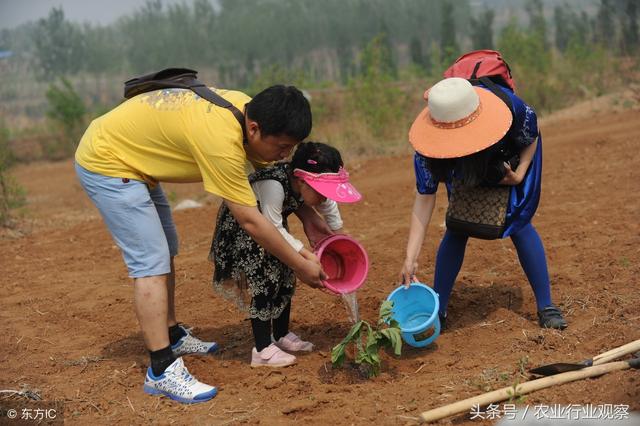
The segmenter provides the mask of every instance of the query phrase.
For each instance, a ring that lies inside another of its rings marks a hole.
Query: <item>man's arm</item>
[[[261,246],[291,268],[302,281],[314,287],[322,288],[321,280],[327,278],[319,265],[312,261],[306,259],[294,250],[286,241],[280,233],[260,212],[257,207],[244,206],[225,199],[225,201],[230,211],[241,227]]]

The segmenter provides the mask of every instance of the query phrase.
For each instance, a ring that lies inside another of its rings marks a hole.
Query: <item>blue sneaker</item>
[[[537,313],[540,327],[545,328],[551,328],[560,330],[564,330],[568,325],[566,321],[563,317],[562,313],[559,308],[552,304],[544,308]]]
[[[218,351],[219,345],[215,342],[204,342],[191,334],[191,329],[187,328],[182,325],[178,325],[186,334],[175,344],[171,346],[174,356],[178,357],[189,354],[212,354]]]
[[[200,382],[192,376],[184,365],[182,358],[177,358],[160,376],[156,377],[150,367],[148,368],[143,389],[145,393],[153,395],[164,395],[175,401],[188,404],[204,402],[210,400],[216,396],[217,392],[216,388]]]

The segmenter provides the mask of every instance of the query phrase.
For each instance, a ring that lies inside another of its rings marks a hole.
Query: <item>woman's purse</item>
[[[448,206],[446,216],[446,223],[447,229],[454,233],[476,238],[491,240],[501,238],[505,228],[507,210],[511,186],[484,186],[464,187],[459,180],[454,179],[451,186]]]
[[[505,229],[507,209],[508,209],[511,186],[496,185],[506,174],[503,157],[498,156],[497,160],[490,164],[487,184],[470,187],[463,186],[460,180],[454,178],[450,188],[449,203],[446,215],[446,223],[447,229],[454,233],[476,238],[491,240],[501,238]],[[520,157],[516,155],[505,161],[510,165],[512,170],[516,170]]]

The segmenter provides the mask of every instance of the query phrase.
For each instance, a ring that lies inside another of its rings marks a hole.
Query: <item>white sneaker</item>
[[[163,395],[167,396],[171,399],[183,403],[195,403],[204,402],[210,400],[217,395],[217,388],[200,382],[192,376],[184,365],[182,358],[177,358],[159,377],[154,376],[151,367],[148,368],[143,389],[145,393],[155,395]]]
[[[219,349],[219,345],[215,342],[204,342],[191,334],[191,329],[187,328],[182,325],[178,326],[186,333],[176,344],[171,346],[174,356],[178,357],[189,354],[213,354]]]

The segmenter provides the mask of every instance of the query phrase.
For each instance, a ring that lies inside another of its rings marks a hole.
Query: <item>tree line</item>
[[[491,0],[461,0],[217,0],[196,0],[189,4],[167,4],[154,0],[110,25],[94,25],[69,21],[62,8],[53,8],[46,17],[0,33],[0,51],[12,50],[13,55],[0,57],[0,68],[4,83],[0,91],[0,227],[11,223],[11,210],[24,204],[24,192],[6,172],[16,160],[65,158],[71,155],[88,121],[120,102],[123,78],[172,66],[192,67],[202,72],[205,81],[224,87],[240,88],[250,95],[274,83],[295,84],[310,91],[314,118],[313,137],[354,153],[384,152],[394,147],[406,147],[406,130],[423,102],[419,93],[442,77],[442,73],[461,53],[473,49],[499,49],[511,66],[519,94],[542,113],[627,83],[638,65],[638,9],[637,0],[602,0],[579,9],[557,0],[549,11],[549,0],[526,0],[520,3]],[[14,151],[30,139],[39,140],[40,154],[28,150],[19,159]],[[515,4],[522,5],[515,14],[506,10]]]
[[[299,70],[312,82],[332,81],[343,83],[361,71],[359,54],[372,39],[382,34],[390,49],[389,66],[395,76],[399,67],[415,66],[427,74],[471,48],[495,48],[501,36],[495,33],[495,16],[501,11],[484,7],[472,9],[468,0],[322,0],[221,0],[215,3],[208,0],[196,0],[191,3],[165,4],[160,0],[150,0],[142,7],[110,25],[103,26],[68,21],[62,8],[53,8],[47,17],[0,33],[0,49],[12,50],[18,60],[29,61],[39,80],[50,81],[61,75],[126,73],[139,74],[172,65],[214,69],[221,84],[247,86],[259,75],[275,66]],[[619,55],[635,54],[638,47],[638,2],[633,0],[600,0],[596,12],[590,17],[585,10],[576,10],[564,3],[555,5],[550,23],[545,17],[542,0],[525,1],[528,28],[535,32],[545,50],[552,47],[563,54],[574,43],[604,46]],[[516,16],[509,25],[517,25]]]

